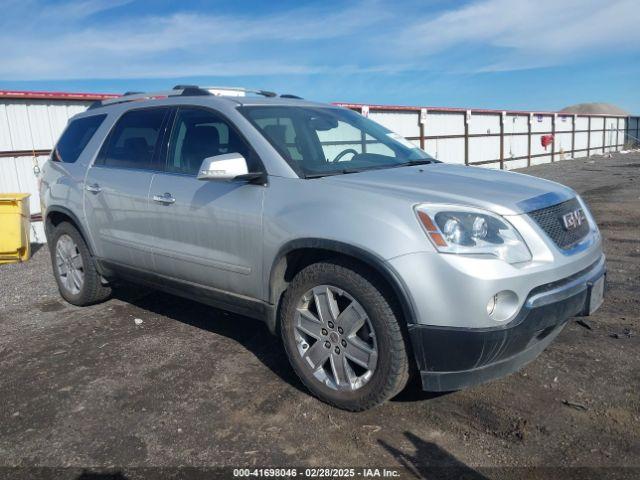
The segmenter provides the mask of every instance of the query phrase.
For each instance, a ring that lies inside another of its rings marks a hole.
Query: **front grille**
[[[565,229],[562,217],[568,213],[581,208],[580,203],[574,198],[559,204],[530,212],[528,214],[561,249],[568,249],[586,237],[589,232],[590,228],[586,220],[577,228],[572,230]]]

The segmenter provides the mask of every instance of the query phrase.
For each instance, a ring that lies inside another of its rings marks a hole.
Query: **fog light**
[[[516,313],[518,306],[518,298],[514,291],[501,291],[492,296],[488,301],[486,307],[487,315],[493,320],[499,322],[503,322],[511,318]]]

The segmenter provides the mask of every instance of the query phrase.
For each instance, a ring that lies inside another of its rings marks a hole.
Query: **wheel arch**
[[[415,316],[413,303],[406,286],[400,277],[387,262],[376,254],[364,248],[339,241],[319,238],[304,238],[290,241],[281,247],[272,264],[269,276],[269,303],[274,306],[267,321],[269,328],[272,332],[278,332],[278,313],[283,295],[294,275],[308,265],[320,261],[337,258],[351,260],[363,265],[374,271],[389,289],[399,304],[404,320],[407,324],[414,323]]]
[[[94,250],[89,238],[86,233],[78,217],[68,208],[61,206],[49,206],[43,218],[46,236],[49,238],[52,229],[60,223],[66,221],[74,226],[78,231],[87,246],[91,255],[94,256]]]

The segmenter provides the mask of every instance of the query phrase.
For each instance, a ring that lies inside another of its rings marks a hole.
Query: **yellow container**
[[[28,260],[30,256],[30,223],[29,194],[0,194],[0,264],[23,262]]]

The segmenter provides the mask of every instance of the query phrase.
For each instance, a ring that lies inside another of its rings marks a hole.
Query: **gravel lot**
[[[405,474],[433,478],[436,472],[469,478],[495,478],[524,472],[504,467],[636,467],[631,470],[583,470],[580,475],[640,474],[640,153],[631,153],[531,167],[526,173],[566,183],[586,197],[604,234],[611,287],[603,307],[582,325],[572,321],[555,341],[537,360],[517,374],[476,388],[439,396],[422,393],[414,384],[398,398],[372,411],[355,414],[334,409],[309,396],[291,371],[280,344],[261,323],[161,293],[134,288],[120,288],[107,303],[85,308],[70,307],[59,296],[52,276],[48,248],[41,246],[27,264],[0,266],[0,466],[92,467],[97,469],[122,468],[124,477],[135,478],[138,466],[385,466],[405,469]],[[55,474],[75,478],[78,470],[61,470]],[[4,469],[0,473],[11,475],[21,471]]]

